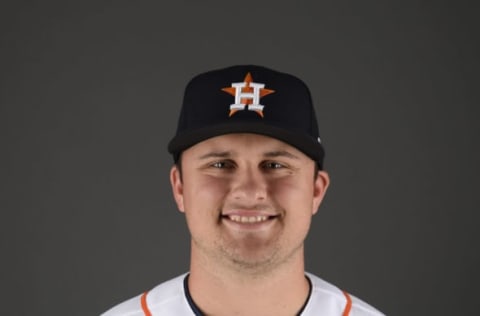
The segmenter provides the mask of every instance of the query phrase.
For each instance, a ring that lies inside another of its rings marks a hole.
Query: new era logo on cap
[[[267,68],[253,65],[240,65],[206,72],[195,76],[187,85],[185,92],[175,137],[169,142],[168,149],[177,161],[182,151],[197,143],[212,137],[232,133],[254,133],[273,137],[285,142],[297,148],[313,159],[322,168],[324,153],[323,147],[319,142],[319,135],[316,117],[309,90],[303,81],[292,75]]]

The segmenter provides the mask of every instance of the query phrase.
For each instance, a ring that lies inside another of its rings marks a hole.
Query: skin
[[[310,226],[312,217],[317,211],[329,184],[328,174],[324,171],[315,172],[315,162],[296,148],[274,138],[253,134],[228,134],[205,140],[185,150],[181,158],[181,173],[177,166],[172,167],[170,176],[174,197],[179,210],[185,214],[191,237],[191,263],[189,286],[194,301],[207,315],[295,315],[308,297],[309,286],[304,274],[304,242]]]

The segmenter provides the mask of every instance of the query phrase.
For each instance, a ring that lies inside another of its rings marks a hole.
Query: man
[[[191,253],[190,272],[160,285],[109,310],[103,316],[175,315],[276,315],[349,315],[353,316],[384,315],[369,305],[315,276],[304,271],[304,242],[313,216],[317,211],[329,184],[329,176],[323,169],[324,150],[319,137],[316,118],[309,90],[301,80],[293,76],[262,67],[249,65],[230,67],[201,74],[192,79],[186,88],[176,134],[167,147],[175,160],[170,175],[174,198],[180,211],[184,213],[191,236]]]

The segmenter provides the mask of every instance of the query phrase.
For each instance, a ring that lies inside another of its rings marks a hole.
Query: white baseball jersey
[[[186,280],[188,274],[184,274],[157,286],[150,291],[144,293],[122,303],[112,308],[100,316],[201,316],[202,314],[195,305],[190,296]],[[311,290],[310,295],[305,305],[299,315],[304,316],[380,316],[384,314],[357,298],[339,289],[335,286],[325,281],[314,275],[308,273],[306,274],[311,284]]]

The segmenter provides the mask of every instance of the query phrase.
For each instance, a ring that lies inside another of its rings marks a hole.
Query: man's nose
[[[238,172],[233,180],[232,191],[233,198],[238,201],[252,202],[261,201],[265,200],[267,196],[267,183],[264,174],[257,168],[252,167],[248,167]]]

